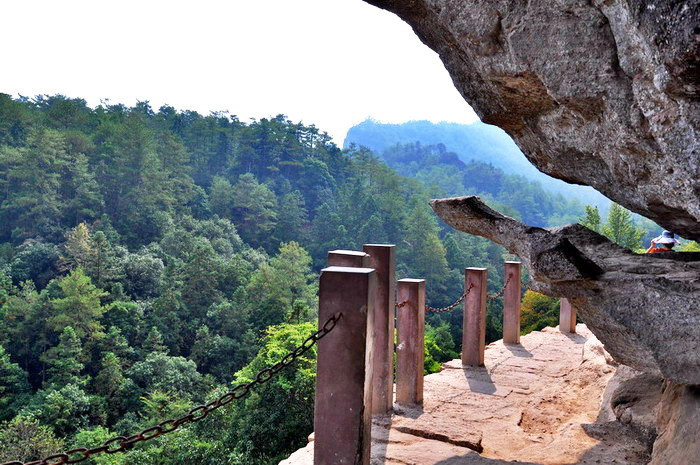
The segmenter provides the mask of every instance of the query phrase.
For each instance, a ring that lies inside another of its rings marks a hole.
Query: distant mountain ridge
[[[491,164],[509,174],[518,174],[541,183],[546,189],[578,198],[586,203],[607,207],[609,200],[591,187],[572,185],[551,177],[541,172],[531,164],[510,137],[500,128],[477,121],[471,124],[463,124],[446,122],[434,123],[427,121],[414,121],[398,124],[388,124],[368,119],[349,129],[343,144],[346,149],[352,143],[369,148],[379,156],[388,148],[395,145],[418,142],[425,145],[445,145],[449,151],[457,153],[462,161],[467,162],[474,160]]]

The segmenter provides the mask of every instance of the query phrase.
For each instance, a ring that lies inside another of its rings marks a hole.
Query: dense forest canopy
[[[495,293],[503,284],[504,249],[486,240],[457,233],[438,221],[426,202],[431,196],[476,193],[513,215],[542,226],[574,220],[585,214],[582,204],[545,191],[540,185],[481,162],[464,163],[443,145],[393,145],[379,158],[364,147],[339,148],[319,129],[291,122],[284,116],[244,122],[226,112],[203,115],[166,106],[154,111],[149,104],[87,106],[84,100],[53,96],[15,99],[0,93],[0,460],[31,460],[64,448],[94,446],[114,434],[130,434],[210,399],[270,364],[314,330],[317,311],[317,275],[330,249],[356,249],[369,242],[397,244],[398,276],[427,278],[429,304],[444,307],[462,294],[464,267],[488,266],[490,292]],[[315,353],[311,352],[272,383],[200,424],[152,441],[129,452],[92,459],[94,464],[272,464],[302,444],[312,428]],[[426,337],[426,371],[437,371],[441,362],[455,358],[460,350],[461,314],[429,315]],[[531,297],[527,328],[536,329],[549,321],[556,301]],[[488,341],[501,338],[501,301],[489,300]]]

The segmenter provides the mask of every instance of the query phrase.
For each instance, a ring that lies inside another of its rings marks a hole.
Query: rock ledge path
[[[394,405],[394,415],[374,418],[373,428],[372,465],[562,465],[566,464],[589,465],[608,464],[641,465],[649,462],[648,448],[618,422],[605,422],[609,415],[600,413],[605,387],[615,371],[614,363],[601,344],[584,325],[578,324],[576,334],[561,334],[557,328],[549,328],[523,336],[520,345],[506,345],[500,340],[487,346],[484,368],[463,368],[459,359],[446,363],[441,372],[425,376],[424,405],[422,409]],[[313,441],[295,453],[279,465],[313,465]]]

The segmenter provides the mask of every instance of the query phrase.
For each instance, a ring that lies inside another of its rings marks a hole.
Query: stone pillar
[[[503,311],[503,343],[520,344],[520,323],[521,291],[521,263],[514,261],[505,261],[505,267],[504,278],[507,283],[504,290]]]
[[[342,313],[342,317],[331,333],[318,342],[315,408],[314,413],[315,440],[314,445],[314,465],[370,465],[371,420],[374,307],[376,287],[376,272],[368,268],[330,267],[322,270],[320,279],[319,298],[319,326],[323,325],[331,315]]]
[[[566,298],[561,298],[560,301],[560,324],[559,322],[560,331],[564,333],[576,333],[576,310]]]
[[[424,279],[403,279],[398,281],[398,302],[407,302],[401,307],[397,309],[396,382],[396,403],[404,405],[423,405],[424,347],[425,315],[425,303],[426,285]]]
[[[328,252],[327,266],[362,267],[367,268],[371,268],[370,263],[370,258],[368,254],[364,252],[348,250],[334,250]]]
[[[394,346],[396,280],[395,276],[396,262],[394,245],[372,244],[365,244],[363,248],[364,252],[370,255],[370,267],[376,270],[377,278],[377,290],[375,298],[375,313],[374,372],[372,414],[385,414],[391,411],[393,404],[393,368]]]
[[[465,366],[484,366],[484,361],[486,318],[487,282],[487,268],[467,268],[465,271],[465,289],[471,289],[464,302],[463,330],[462,351],[462,364]]]

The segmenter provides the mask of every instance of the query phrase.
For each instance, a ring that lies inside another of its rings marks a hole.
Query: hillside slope
[[[506,132],[496,126],[485,124],[479,121],[468,125],[448,122],[433,123],[428,121],[412,121],[400,124],[387,124],[368,119],[350,128],[344,142],[344,148],[349,147],[352,143],[369,148],[379,156],[385,150],[395,145],[419,142],[425,145],[436,145],[443,144],[449,150],[457,153],[462,161],[467,162],[474,160],[489,163],[509,174],[518,174],[539,182],[547,189],[577,198],[584,202],[605,207],[610,201],[591,187],[572,185],[551,177],[541,172],[531,164]]]

